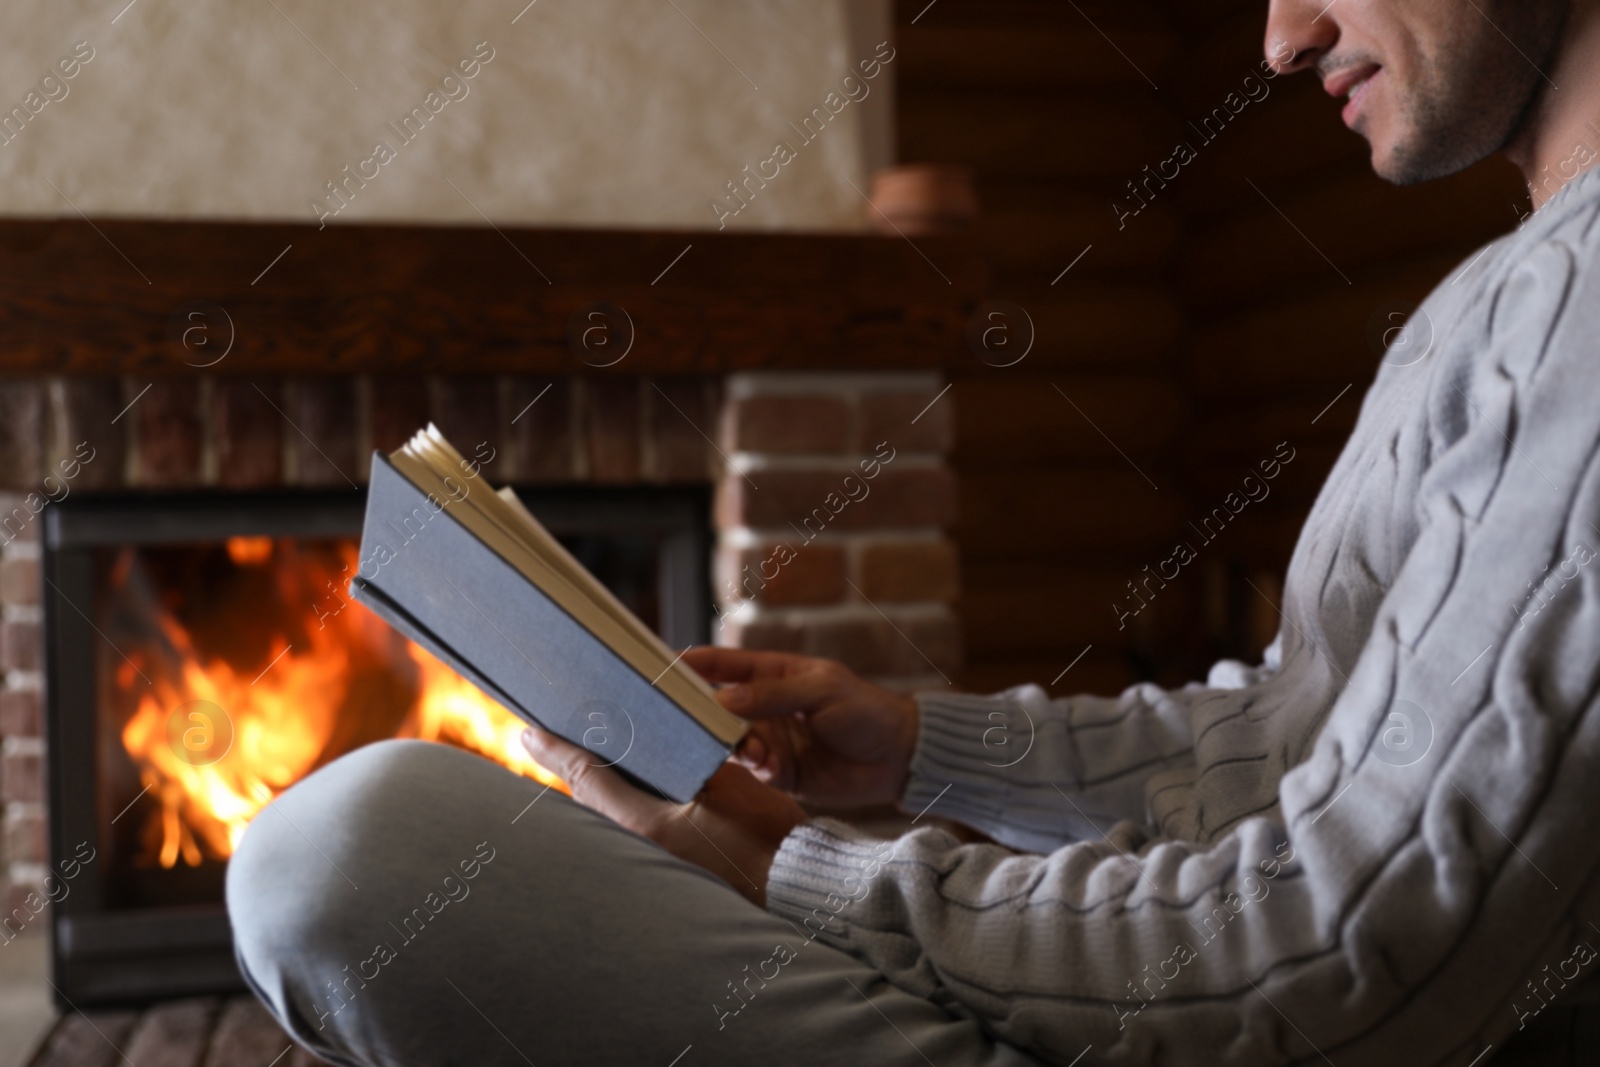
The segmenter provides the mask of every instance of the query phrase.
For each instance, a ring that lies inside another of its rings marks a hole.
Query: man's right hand
[[[918,715],[915,700],[864,680],[838,662],[786,653],[700,646],[684,654],[683,661],[720,689],[718,699],[727,710],[751,722],[749,732],[733,756],[762,780],[808,803],[834,808],[861,807],[898,802],[904,790],[917,735]]]

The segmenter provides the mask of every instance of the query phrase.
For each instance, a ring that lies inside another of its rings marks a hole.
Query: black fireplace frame
[[[94,549],[111,546],[192,543],[245,535],[315,538],[359,537],[365,493],[297,490],[253,493],[112,494],[72,497],[47,509],[44,518],[44,663],[48,765],[49,845],[53,869],[70,860],[81,841],[103,850],[107,828],[98,809],[96,691],[92,655],[68,663],[61,652],[107,640],[91,622]],[[223,904],[117,909],[107,907],[102,868],[91,861],[52,910],[52,971],[59,1005],[136,1004],[170,997],[244,990],[233,955],[231,933]],[[711,615],[709,488],[704,486],[644,487],[518,487],[520,497],[554,534],[651,536],[657,544],[661,636],[675,648],[707,641]]]

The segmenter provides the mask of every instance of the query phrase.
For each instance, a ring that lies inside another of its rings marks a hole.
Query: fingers
[[[789,653],[710,647],[701,647],[685,652],[683,659],[709,681],[726,685],[716,695],[724,708],[749,720],[813,711],[826,700],[838,694],[842,681],[850,676],[848,671],[832,661]]]
[[[616,771],[600,762],[586,750],[538,727],[530,726],[521,736],[523,744],[535,761],[565,781],[571,789],[574,800],[607,816],[626,827],[642,832],[663,802],[633,787]]]
[[[825,669],[816,669],[776,678],[757,679],[718,690],[718,700],[726,709],[743,718],[757,720],[798,713],[810,713],[838,694],[840,679],[837,672]]]
[[[700,646],[685,652],[681,660],[711,683],[734,683],[750,681],[754,679],[778,677],[817,661],[807,657],[788,653],[739,649],[710,646]]]

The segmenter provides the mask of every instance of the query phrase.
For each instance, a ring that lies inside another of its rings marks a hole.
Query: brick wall
[[[945,531],[955,518],[956,487],[946,457],[952,441],[953,403],[937,376],[917,374],[749,374],[729,377],[719,436],[728,461],[717,488],[718,547],[714,570],[719,614],[714,638],[719,644],[787,650],[838,659],[864,675],[900,688],[947,686],[961,659],[960,632],[952,606],[960,587],[956,552]]]
[[[727,378],[470,376],[249,379],[198,375],[149,381],[88,377],[0,380],[0,518],[61,491],[60,473],[71,469],[67,495],[98,491],[334,487],[364,484],[371,449],[391,450],[430,418],[464,450],[487,441],[497,454],[486,470],[496,482],[539,484],[716,484],[718,611],[714,637],[721,644],[787,649],[841,659],[862,673],[900,687],[945,686],[960,660],[959,627],[951,606],[959,591],[956,551],[943,532],[953,520],[956,491],[945,457],[951,444],[953,403],[935,376],[863,374],[805,375],[750,374]],[[46,870],[39,518],[0,536],[0,791],[5,808],[0,873],[10,907],[41,880]],[[95,450],[89,462],[72,465],[82,443]]]

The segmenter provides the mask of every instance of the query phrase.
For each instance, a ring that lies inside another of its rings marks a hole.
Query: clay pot
[[[923,163],[901,165],[880,170],[873,175],[869,216],[875,229],[888,235],[925,236],[955,233],[968,228],[978,216],[978,202],[970,168],[960,165]]]

